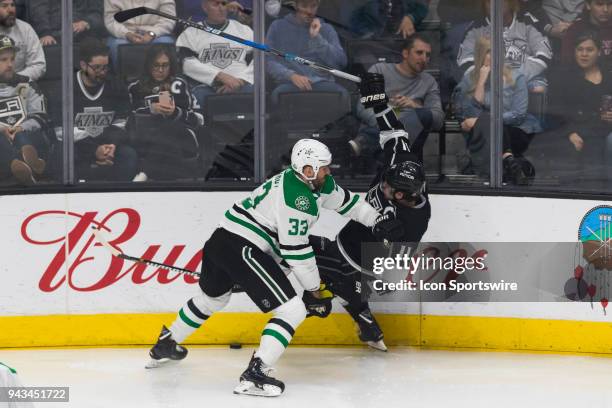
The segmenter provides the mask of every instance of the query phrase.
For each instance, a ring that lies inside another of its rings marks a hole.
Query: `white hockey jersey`
[[[183,73],[197,82],[208,85],[212,85],[215,78],[220,71],[253,84],[254,76],[253,65],[246,62],[247,53],[252,52],[250,47],[198,29],[191,27],[185,30],[178,38],[176,44],[183,61]],[[253,32],[251,28],[234,20],[228,20],[220,30],[227,33],[253,42]]]
[[[308,185],[301,180],[293,170],[289,169],[272,178],[252,192],[249,197],[236,203],[225,214],[221,227],[245,238],[279,262],[283,260],[287,262],[301,285],[308,290],[319,289],[320,279],[314,253],[309,243],[310,229],[318,219],[320,206],[335,211],[367,226],[373,226],[379,213],[359,196],[337,185],[331,176],[326,176],[326,181],[320,192],[312,192]]]

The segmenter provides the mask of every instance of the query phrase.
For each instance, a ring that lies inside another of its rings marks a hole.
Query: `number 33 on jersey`
[[[293,169],[288,169],[272,178],[253,191],[249,197],[236,203],[226,213],[220,225],[225,229],[246,238],[279,261],[283,259],[290,265],[291,269],[304,288],[318,288],[320,281],[314,254],[308,239],[309,231],[319,216],[319,208],[323,207],[337,212],[367,226],[373,226],[378,214],[371,206],[357,195],[337,185],[332,177],[328,175],[320,191],[314,193],[307,184],[300,179]]]

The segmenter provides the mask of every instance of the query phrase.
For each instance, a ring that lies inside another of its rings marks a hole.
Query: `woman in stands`
[[[491,40],[482,36],[477,42],[474,68],[467,71],[455,91],[454,100],[455,113],[461,124],[471,156],[473,169],[479,175],[486,178],[489,173],[490,144],[491,138],[490,130],[491,86],[490,76],[491,68]],[[504,181],[522,185],[527,184],[529,177],[534,176],[534,170],[530,163],[522,156],[527,149],[535,133],[542,131],[539,122],[534,116],[527,113],[528,99],[528,90],[525,75],[504,65],[503,74],[503,147],[502,153]]]
[[[144,159],[144,169],[149,178],[160,180],[170,180],[187,177],[194,177],[199,155],[199,144],[196,136],[198,128],[203,124],[202,116],[192,110],[193,100],[187,84],[182,78],[177,77],[178,62],[173,45],[155,44],[148,51],[145,58],[143,74],[139,80],[129,85],[130,98],[133,112],[128,125],[133,137],[133,144]]]
[[[612,79],[609,72],[601,67],[601,42],[597,33],[588,31],[578,36],[574,44],[574,60],[570,66],[565,66],[551,79],[550,112],[555,124],[561,126],[552,132],[561,148],[560,155],[561,162],[570,162],[570,182],[612,179],[612,175],[607,163],[612,152]],[[563,137],[559,142],[558,136]]]

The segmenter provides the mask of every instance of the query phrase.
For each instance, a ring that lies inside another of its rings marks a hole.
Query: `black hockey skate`
[[[358,335],[361,341],[367,343],[370,347],[380,351],[386,352],[388,350],[383,340],[384,335],[373,315],[371,313],[369,309],[367,309],[359,313],[357,320],[357,323],[359,328]]]
[[[268,375],[273,369],[269,367],[266,367],[262,360],[253,354],[248,367],[242,374],[240,377],[240,383],[234,390],[234,394],[240,394],[270,397],[279,396],[285,389],[284,383]]]
[[[157,342],[151,349],[149,353],[151,360],[144,368],[155,368],[172,360],[181,360],[185,358],[188,352],[188,350],[178,344],[172,339],[170,331],[164,326],[163,326]]]

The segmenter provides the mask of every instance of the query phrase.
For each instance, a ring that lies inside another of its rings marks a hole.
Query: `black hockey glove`
[[[385,84],[383,75],[375,73],[367,73],[362,76],[362,81],[360,85],[361,102],[365,108],[373,108],[380,131],[391,130],[404,129],[403,125],[397,118],[396,114],[388,105],[389,100],[385,90]]]
[[[302,299],[307,309],[307,317],[316,316],[316,317],[325,318],[331,313],[333,295],[330,291],[326,289],[325,285],[321,283],[319,291],[304,291]],[[317,293],[318,297],[314,295]]]
[[[379,106],[386,107],[388,100],[385,90],[385,84],[383,75],[376,73],[367,73],[363,75],[362,74],[360,86],[361,102],[365,108],[373,108]]]
[[[386,246],[390,243],[400,241],[405,234],[404,227],[401,221],[395,218],[395,216],[391,213],[387,213],[379,216],[372,228],[372,232],[377,241],[383,242]]]

